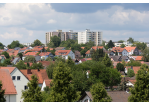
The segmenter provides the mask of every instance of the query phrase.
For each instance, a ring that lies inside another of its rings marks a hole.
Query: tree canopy
[[[131,37],[128,38],[130,39],[126,40],[132,43],[134,43],[134,39]]]
[[[105,54],[103,51],[103,49],[97,49],[96,51],[94,50],[90,51],[91,56],[92,60],[98,61],[102,61]]]
[[[124,40],[120,40],[117,42],[122,43],[124,42]]]
[[[133,77],[135,75],[134,70],[133,70],[130,68],[128,68],[128,74],[127,72],[128,77]]]
[[[27,68],[23,61],[21,60],[15,65],[13,65],[19,69],[26,69]]]
[[[112,100],[110,96],[108,96],[107,91],[106,93],[105,87],[100,81],[99,83],[93,84],[90,90],[91,94],[92,94],[93,100],[91,101],[96,102],[111,102]]]
[[[0,102],[6,102],[6,99],[4,97],[5,90],[2,90],[2,85],[3,87],[1,80],[0,82]]]
[[[112,61],[111,60],[106,53],[102,61],[102,63],[106,65],[106,67],[113,67]]]
[[[149,62],[149,48],[147,47],[143,50],[142,54],[143,58],[141,59],[145,62]]]
[[[76,91],[73,86],[74,85],[70,83],[71,79],[72,81],[71,68],[67,67],[63,62],[60,62],[57,67],[54,68],[53,75],[53,82],[52,80],[53,86],[51,87],[52,91],[51,89],[49,100],[46,101],[55,102],[73,102],[77,101],[80,97],[80,92],[76,92]]]
[[[8,49],[15,49],[13,48],[18,47],[23,48],[24,46],[23,45],[18,42],[20,41],[15,40],[17,41],[14,41],[6,47],[10,48]]]
[[[107,48],[112,48],[116,46],[113,44],[112,40],[110,40],[107,45],[109,47]]]
[[[35,57],[31,55],[25,57],[24,62],[30,62],[35,63],[36,61]]]
[[[5,45],[3,45],[0,41],[0,49],[4,49]]]
[[[36,39],[31,46],[33,47],[36,46],[42,46],[43,45],[40,40]]]
[[[22,97],[20,97],[24,99],[22,100],[25,102],[42,102],[42,98],[43,98],[41,93],[41,89],[38,85],[38,80],[37,76],[33,75],[31,77],[32,80],[29,81],[27,85],[28,87],[29,88],[24,91],[22,91]]]
[[[5,55],[5,56],[8,60],[10,57],[8,53],[8,52],[5,51],[1,53],[1,55]]]
[[[61,41],[60,37],[54,35],[54,37],[53,35],[50,39],[50,44],[49,42],[48,47],[54,48],[59,47],[59,46],[61,42]]]
[[[122,48],[127,47],[123,44],[122,43],[120,47]]]
[[[131,94],[128,99],[129,102],[149,102],[149,94],[148,96],[149,92],[149,75],[148,66],[146,64],[142,64],[139,71],[137,72],[136,77],[136,81],[134,85],[134,88],[131,88],[130,92]]]
[[[119,63],[118,63],[116,67],[118,71],[124,71],[124,69],[125,69],[123,64]]]

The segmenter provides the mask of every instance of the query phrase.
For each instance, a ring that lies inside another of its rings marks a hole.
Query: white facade
[[[82,102],[91,102],[91,101],[90,97],[86,95],[81,101]]]
[[[15,76],[15,80],[12,80],[16,89],[17,93],[16,97],[16,101],[19,102],[21,101],[22,103],[23,99],[21,99],[22,94],[22,90],[25,90],[25,86],[27,86],[27,84],[29,81],[20,71],[19,69],[15,68],[15,69],[10,75],[12,76],[10,77]],[[20,76],[20,80],[17,80],[17,76]]]
[[[122,56],[128,56],[128,54],[127,50],[124,49],[122,52]]]
[[[129,81],[127,82],[129,83],[126,83],[127,86],[131,86],[134,87],[134,84]]]
[[[34,43],[22,43],[22,45],[30,46],[32,46],[30,45]]]
[[[45,79],[42,85],[41,90],[42,91],[44,91],[44,89],[46,86]]]
[[[7,95],[8,94],[4,95],[4,97],[6,100],[6,102],[16,102],[16,94],[9,94]]]
[[[82,44],[80,43],[86,44],[84,43],[91,41],[89,40],[93,41],[96,46],[102,44],[102,32],[95,32],[88,30],[90,29],[85,29],[87,30],[83,32],[78,32],[78,44]]]
[[[67,60],[69,55],[71,58],[71,59],[75,59],[75,55],[71,50],[68,55],[65,56],[65,60],[66,58]]]

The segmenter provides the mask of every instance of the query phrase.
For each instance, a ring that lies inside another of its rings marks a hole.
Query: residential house
[[[22,90],[28,89],[27,88],[27,84],[29,81],[27,77],[26,79],[26,76],[21,72],[20,71],[18,68],[14,67],[0,67],[0,69],[8,70],[10,75],[11,75],[12,80],[14,85],[17,92],[16,97],[16,102],[20,102],[21,101],[22,103],[23,99],[21,99],[22,94]]]
[[[103,51],[106,51],[104,47],[102,46],[94,46],[84,54],[86,54],[86,56],[92,56],[90,54],[90,50],[94,49],[96,51],[98,49],[103,49]]]
[[[113,51],[106,51],[104,52],[108,54],[108,56],[115,56],[115,52]]]
[[[86,59],[82,58],[84,59],[79,59],[79,64],[86,61]]]
[[[111,60],[111,61],[115,62],[119,62],[123,60],[126,62],[129,61],[129,57],[127,56],[110,56]]]
[[[75,54],[75,59],[77,59],[81,58],[81,55],[79,51],[77,49],[74,54]]]
[[[47,85],[49,88],[51,87],[50,84],[52,80],[53,79],[47,79],[43,81],[43,84],[41,88],[41,91],[44,91],[44,89]]]
[[[11,55],[16,56],[17,56],[17,55],[19,52],[19,50],[11,50],[6,52],[10,53],[9,54],[9,56],[13,56]]]
[[[8,69],[1,69],[0,67],[0,82],[1,80],[3,87],[2,85],[2,90],[6,89],[5,90],[4,96],[6,100],[6,102],[16,102],[16,95],[18,94],[15,87],[13,82],[11,78],[11,76]]]
[[[41,60],[41,57],[38,55],[36,54],[39,52],[28,52],[25,54],[24,55],[22,58],[22,60],[24,60],[26,56],[30,56],[31,55],[35,57],[36,61],[36,62]]]
[[[125,48],[117,47],[113,47],[112,50],[115,54],[117,50],[118,55],[124,56],[128,56],[128,54],[127,50],[123,49]]]
[[[138,61],[142,61],[143,56],[136,56],[138,57],[134,60]]]
[[[124,47],[124,49],[126,49],[128,53],[128,57],[130,55],[139,55],[139,51],[137,47]]]
[[[19,57],[15,57],[12,61],[11,63],[15,64],[21,60],[21,58]]]
[[[128,71],[128,68],[132,68],[130,69],[134,70],[134,72],[136,75],[139,69],[140,71],[140,66],[127,66],[126,65],[125,70],[126,75]]]
[[[33,52],[42,52],[43,48],[43,46],[36,46],[32,49],[30,50]]]
[[[128,102],[128,98],[130,95],[131,94],[124,91],[107,91],[107,94],[112,98],[112,102]],[[80,98],[78,101],[81,102],[92,102],[93,100],[93,99],[92,95],[90,91],[85,91],[85,92]]]
[[[70,50],[56,50],[55,52],[55,56],[61,56],[66,59],[68,59],[68,56],[72,57],[71,58],[71,59],[75,59],[75,54]]]
[[[58,47],[56,48],[54,49],[56,50],[65,50],[65,47]]]
[[[41,59],[48,59],[46,58],[51,57],[53,60],[54,56],[51,52],[42,52],[38,55],[41,56]]]
[[[46,67],[50,65],[50,64],[56,62],[54,61],[40,61],[36,63],[38,63],[40,62],[40,64],[41,62],[44,67],[45,70],[46,68]]]
[[[5,55],[0,55],[0,63],[4,63],[5,59],[6,59]]]
[[[21,48],[19,51],[19,53],[23,53],[27,50],[29,50],[29,47],[23,47],[25,48]]]

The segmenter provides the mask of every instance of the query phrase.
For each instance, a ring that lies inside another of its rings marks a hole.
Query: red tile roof
[[[127,52],[132,52],[130,51],[135,50],[136,47],[125,47],[123,48],[127,50]]]
[[[103,49],[103,46],[93,46],[92,49],[97,50],[97,47],[99,49]],[[90,54],[90,50],[89,50],[84,54]]]
[[[52,52],[42,52],[38,55],[42,56],[46,56],[50,54]]]
[[[55,55],[68,55],[71,50],[57,50],[56,52],[55,50]]]
[[[136,56],[138,57],[134,60],[138,60],[138,61],[142,60],[142,57],[144,56]]]
[[[136,80],[128,80],[133,84],[135,84]]]
[[[36,56],[38,52],[27,52],[25,55],[25,56],[30,55]]]
[[[92,58],[86,58],[86,60],[92,60]]]
[[[133,66],[134,73],[137,74],[138,70],[140,70],[140,66]],[[128,66],[126,67],[128,71],[128,68],[131,68],[131,66]]]
[[[4,69],[9,71],[9,73],[13,73],[11,72],[17,67],[0,67],[0,69]]]
[[[31,77],[33,74],[37,76],[38,78],[38,83],[41,84],[42,84],[45,79],[49,79],[47,73],[45,69],[40,69],[40,71],[36,70],[38,69],[33,69],[31,70],[32,74],[27,74],[27,69],[23,70],[19,70],[30,80],[31,80]]]
[[[13,81],[12,82],[11,76],[8,70],[0,69],[0,82],[1,80],[3,85],[2,89],[5,89],[5,94],[17,94],[17,92],[14,86]]]
[[[25,48],[21,48],[20,50],[25,50],[29,47],[23,47]]]
[[[38,61],[41,62],[44,67],[47,67],[48,66],[52,63],[54,63],[54,61]]]
[[[83,49],[86,47],[81,47]]]
[[[50,88],[51,87],[50,84],[52,80],[53,79],[46,79],[45,82],[46,86],[48,86]]]
[[[16,56],[17,56],[17,55],[19,52],[19,50],[15,50],[11,52],[8,52],[10,57],[12,55]]]
[[[121,52],[125,49],[124,48],[118,47],[114,47],[113,46],[112,51],[117,52],[115,51],[119,52]]]
[[[36,47],[31,50],[32,51],[38,51],[38,52],[42,50],[44,48],[38,48]]]

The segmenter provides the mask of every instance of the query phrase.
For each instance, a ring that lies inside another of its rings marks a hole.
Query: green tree
[[[103,64],[107,66],[105,67],[112,67],[113,66],[112,63],[111,59],[109,58],[107,54],[105,54],[104,59],[102,61]]]
[[[22,61],[23,54],[21,53],[16,54],[19,56]]]
[[[55,35],[51,37],[50,42],[48,45],[48,47],[54,48],[59,47],[59,46],[61,42],[61,41],[60,37],[59,37]]]
[[[68,56],[68,58],[66,62],[66,63],[69,67],[73,67],[75,65],[74,60],[73,62],[70,56]]]
[[[122,63],[125,67],[126,66],[126,62],[122,59]]]
[[[49,55],[49,57],[47,57],[45,61],[52,61],[52,59]]]
[[[110,96],[108,96],[107,91],[106,93],[105,86],[100,82],[95,84],[94,84],[90,90],[91,94],[92,94],[93,100],[91,101],[96,102],[111,102],[112,100]]]
[[[134,85],[134,88],[131,88],[130,92],[131,94],[128,99],[129,102],[149,102],[149,94],[148,96],[149,92],[149,75],[148,66],[146,64],[142,64],[139,71],[137,72],[136,77],[136,81]]]
[[[124,42],[124,40],[120,40],[117,42],[122,43]]]
[[[46,71],[49,78],[49,79],[53,79],[53,72],[54,68],[58,65],[52,62],[51,61],[49,66],[47,66]]]
[[[1,80],[0,82],[0,102],[6,102],[6,99],[4,97],[5,90],[2,90],[2,85],[3,87]]]
[[[128,74],[127,72],[128,77],[133,77],[135,75],[134,70],[133,70],[130,68],[128,68]]]
[[[54,49],[49,51],[55,56],[55,51],[57,50]]]
[[[116,49],[115,55],[118,56],[118,53]]]
[[[102,61],[105,54],[103,51],[103,49],[98,49],[95,51],[94,49],[92,53],[91,51],[91,56],[92,60],[98,61]]]
[[[5,46],[0,42],[0,49],[4,49]]]
[[[15,47],[19,47],[23,48],[23,45],[18,42],[20,41],[15,40],[17,41],[13,41],[10,45],[6,46],[10,49],[14,49]]]
[[[26,66],[22,60],[21,60],[14,66],[17,67],[19,69],[26,69],[27,67]]]
[[[4,64],[9,65],[11,65],[10,59],[5,59]]]
[[[137,42],[133,44],[134,47],[135,45],[138,49],[143,51],[147,46],[143,41],[143,43],[139,42]]]
[[[112,48],[116,46],[113,44],[112,40],[110,40],[107,45],[109,47],[107,48]]]
[[[123,64],[119,63],[118,63],[116,67],[118,71],[124,71],[124,69],[125,69]]]
[[[24,91],[22,91],[22,97],[20,97],[24,99],[22,100],[25,102],[42,102],[42,98],[43,98],[41,93],[41,89],[38,85],[38,78],[34,75],[31,76],[32,80],[29,81],[27,85],[28,87],[28,89]]]
[[[122,48],[127,47],[123,44],[122,43],[120,47]]]
[[[145,62],[149,62],[149,47],[147,47],[143,50],[142,54],[143,58],[141,59]]]
[[[74,53],[75,50],[78,50],[80,52],[82,49],[80,44],[76,43],[76,44],[71,45],[71,49]]]
[[[36,46],[42,46],[43,45],[40,40],[36,39],[31,46],[33,47]]]
[[[41,62],[37,63],[33,63],[30,67],[30,69],[44,69],[44,68]]]
[[[10,58],[9,54],[5,51],[1,53],[1,55],[5,55],[5,56],[8,60]]]
[[[50,48],[48,47],[46,51],[49,52],[50,52]]]
[[[134,39],[131,38],[133,37],[128,37],[130,38],[126,41],[128,41],[132,43],[134,43]]]
[[[130,60],[127,64],[127,66],[141,66],[141,62],[139,61]]]
[[[82,54],[84,58],[86,55],[85,53],[89,50],[85,48],[86,49],[81,50],[80,54],[81,52],[81,56]]]
[[[35,57],[31,55],[25,57],[24,62],[30,62],[35,63],[36,61]]]
[[[63,62],[60,62],[56,68],[54,68],[53,77],[53,86],[51,87],[52,89],[50,93],[50,97],[48,101],[53,102],[73,102],[77,101],[80,97],[80,92],[76,92],[76,91],[73,86],[74,85],[70,83],[71,79],[72,81],[71,68],[67,67]]]

